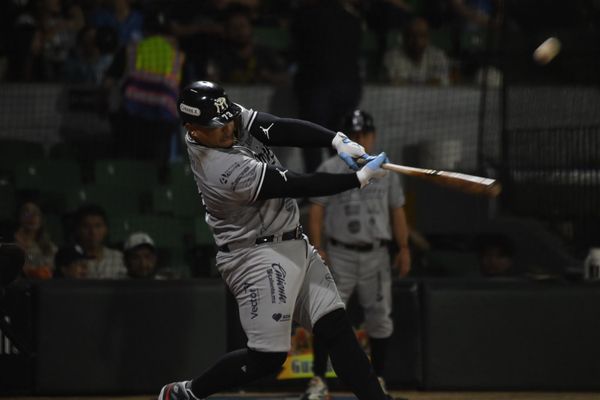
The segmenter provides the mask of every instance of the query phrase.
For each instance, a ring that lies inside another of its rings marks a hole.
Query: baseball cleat
[[[309,381],[308,387],[305,392],[301,397],[300,400],[331,400],[327,385],[320,377],[316,376]]]
[[[197,398],[192,394],[191,389],[191,381],[182,381],[180,382],[176,382],[165,385],[161,390],[157,400],[202,400]]]

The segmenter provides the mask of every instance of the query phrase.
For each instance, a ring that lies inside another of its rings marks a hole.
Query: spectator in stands
[[[55,257],[55,266],[56,268],[54,276],[56,278],[79,279],[85,279],[88,275],[88,259],[79,245],[72,246],[65,246],[58,250]]]
[[[117,156],[154,161],[158,163],[161,173],[165,172],[171,149],[171,140],[180,130],[176,105],[185,54],[179,49],[176,39],[171,35],[164,13],[150,13],[145,20],[145,37],[141,40],[131,44],[117,54],[114,61],[107,74],[105,85],[110,88],[122,81],[122,106],[113,119],[113,133],[115,137],[115,147],[120,152]]]
[[[369,29],[374,33],[377,43],[376,53],[373,62],[374,73],[377,78],[381,78],[380,74],[383,57],[389,45],[390,33],[404,29],[406,24],[412,19],[415,14],[417,8],[414,0],[375,0],[373,1],[361,2],[363,13],[367,20]]]
[[[75,221],[75,238],[76,244],[82,248],[85,255],[90,258],[88,261],[88,277],[95,279],[116,279],[123,278],[126,274],[126,269],[123,260],[123,255],[120,251],[106,247],[104,243],[108,235],[108,226],[107,217],[104,210],[100,206],[94,205],[84,205],[76,212]]]
[[[124,243],[124,258],[128,277],[136,279],[154,279],[157,271],[157,254],[154,242],[150,236],[143,232],[137,232],[130,235]]]
[[[507,236],[500,234],[482,234],[477,239],[477,251],[479,263],[480,273],[483,277],[504,277],[516,275],[514,264],[514,244]]]
[[[243,84],[263,83],[272,84],[280,84],[286,82],[288,77],[285,62],[274,50],[263,46],[259,46],[254,43],[252,22],[247,9],[240,7],[231,7],[228,12],[224,25],[225,31],[225,38],[224,45],[219,47],[209,61],[208,76],[210,80]]]
[[[394,85],[409,84],[424,84],[449,85],[449,63],[447,58],[442,50],[430,44],[429,37],[429,25],[425,19],[419,17],[412,20],[407,26],[403,34],[403,42],[401,47],[393,47],[388,50],[384,57],[384,65],[386,72],[388,81]]]
[[[335,130],[344,116],[358,106],[362,92],[362,77],[359,64],[362,33],[362,20],[357,11],[351,4],[343,0],[304,0],[294,13],[291,23],[291,32],[294,56],[297,70],[294,84],[299,110],[299,117]],[[314,172],[322,161],[322,149],[302,149],[306,172]]]
[[[76,83],[87,83],[100,85],[103,82],[106,72],[112,63],[117,43],[116,31],[109,27],[94,28],[87,26],[80,31],[78,36],[77,45],[71,53],[65,64],[64,77],[66,81]]]
[[[19,245],[25,252],[25,263],[23,267],[23,273],[26,277],[42,279],[48,279],[52,277],[54,269],[54,256],[57,250],[56,246],[51,239],[44,226],[44,217],[40,206],[35,202],[31,200],[26,200],[18,207],[17,223],[17,227],[14,233],[15,243]]]
[[[110,6],[101,8],[92,13],[90,17],[90,25],[95,28],[106,27],[114,29],[118,34],[118,40],[119,46],[126,46],[131,43],[141,40],[143,36],[143,25],[144,21],[143,14],[132,7],[132,0],[110,0],[107,2]]]
[[[75,46],[77,34],[86,25],[82,9],[75,3],[70,3],[68,7],[63,7],[62,0],[40,0],[40,8],[37,20],[37,29],[32,42],[31,48],[34,59],[34,65],[41,69],[35,75],[46,81],[52,81],[61,79],[63,75],[63,66],[71,49]]]

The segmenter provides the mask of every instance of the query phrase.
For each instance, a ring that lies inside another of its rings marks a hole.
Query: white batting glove
[[[358,170],[359,168],[358,164],[356,163],[355,159],[360,158],[364,158],[368,157],[363,146],[355,142],[350,140],[346,135],[341,132],[337,132],[337,133],[332,141],[332,145],[337,152],[339,157],[353,170]]]
[[[381,168],[381,165],[389,161],[384,151],[378,155],[369,157],[369,162],[361,169],[356,173],[362,189],[370,183],[372,179],[376,179],[381,178],[386,175],[387,171]]]

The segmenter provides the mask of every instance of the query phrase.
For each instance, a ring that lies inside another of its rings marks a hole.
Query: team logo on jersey
[[[245,282],[243,285],[243,292],[249,294],[250,312],[250,319],[254,319],[258,317],[259,309],[259,304],[260,296],[259,289],[255,287],[253,283]]]
[[[214,105],[218,114],[221,114],[227,107],[227,101],[225,97],[219,97],[214,101]]]
[[[287,170],[285,170],[283,171],[278,168],[276,168],[276,169],[282,177],[283,178],[285,182],[287,182],[287,178],[285,174],[289,171]]]
[[[272,304],[285,304],[287,301],[287,297],[285,289],[286,283],[286,272],[280,264],[273,263],[271,268],[267,270],[267,277],[269,282],[271,299]]]
[[[268,139],[270,139],[269,131],[272,127],[274,124],[275,123],[271,123],[271,125],[266,128],[259,126],[263,133],[267,138]]]
[[[179,107],[180,111],[187,114],[194,116],[200,116],[201,112],[199,108],[189,106],[183,103],[181,103]]]

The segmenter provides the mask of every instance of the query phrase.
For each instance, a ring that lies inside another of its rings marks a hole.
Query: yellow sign
[[[291,348],[286,361],[283,366],[283,368],[277,378],[279,380],[313,378],[313,360],[312,335],[307,331],[300,327],[296,327],[291,338]],[[370,354],[367,334],[362,327],[354,331],[360,344],[368,355]],[[326,378],[335,378],[337,377],[328,360]]]

